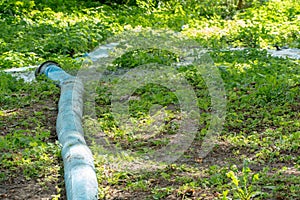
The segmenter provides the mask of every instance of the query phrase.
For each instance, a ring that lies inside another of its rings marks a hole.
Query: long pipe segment
[[[82,102],[83,86],[82,82],[75,77],[67,73],[59,67],[58,63],[51,61],[47,61],[40,65],[36,71],[36,76],[44,74],[50,79],[56,82],[56,83],[61,89],[61,93],[58,108],[58,113],[56,126],[56,130],[58,137],[58,139],[62,146],[62,154],[64,165],[64,174],[67,197],[68,200],[98,200],[98,186],[92,154],[85,141],[82,125],[82,114],[83,106]]]

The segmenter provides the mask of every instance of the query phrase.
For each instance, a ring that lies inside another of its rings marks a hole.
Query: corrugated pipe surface
[[[82,105],[83,83],[75,77],[70,75],[60,68],[56,62],[48,61],[39,66],[39,67],[36,71],[36,75],[45,74],[50,79],[56,82],[56,83],[61,89],[61,94],[60,96],[56,129],[58,135],[58,139],[62,146],[62,154],[64,165],[64,174],[67,197],[68,200],[97,200],[98,187],[92,153],[88,147],[84,139],[84,135],[81,121],[82,117],[83,103]]]

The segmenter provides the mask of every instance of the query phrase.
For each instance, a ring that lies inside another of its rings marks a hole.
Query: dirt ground
[[[65,189],[64,188],[63,173],[54,175],[60,177],[55,181],[47,181],[46,177],[40,177],[34,180],[26,180],[20,170],[19,174],[0,183],[0,199],[7,200],[23,200],[27,199],[38,200],[48,200],[53,199],[58,192],[61,196],[56,199],[66,199]],[[197,150],[201,148],[198,141],[194,141],[185,154],[191,156],[187,157],[183,156],[174,163],[179,164],[184,164],[198,167],[200,172],[201,169],[206,169],[212,165],[227,166],[230,164],[242,165],[242,161],[235,157],[232,153],[233,146],[231,146],[225,142],[220,141],[216,148],[206,157],[203,159],[199,159]],[[4,119],[6,126],[0,128],[2,137],[16,128],[18,122],[30,117],[31,113],[41,111],[44,113],[45,117],[42,123],[46,127],[48,127],[51,132],[51,137],[47,140],[52,143],[57,140],[55,130],[55,124],[57,113],[57,103],[50,100],[41,104],[36,104],[34,106],[26,106],[20,110],[22,114],[14,117],[15,119],[10,118]],[[151,192],[139,191],[132,191],[124,190],[122,185],[118,186],[111,186],[109,191],[110,199],[118,200],[133,199],[139,200],[146,196],[151,195]],[[185,198],[194,199],[212,199],[217,198],[220,194],[209,189],[203,189],[201,190],[185,191]],[[151,183],[154,186],[164,187],[172,184],[174,187],[177,183],[172,183],[162,179],[160,180],[156,180]],[[286,175],[295,176],[300,176],[300,172],[294,169],[292,167],[285,171]],[[183,196],[179,196],[174,190],[174,194],[169,195],[166,199],[183,199]],[[253,155],[246,149],[240,149],[240,153],[250,158]],[[272,167],[280,168],[282,166],[287,166],[287,163],[274,163]],[[255,171],[260,171],[264,166],[262,165],[258,165],[250,167]],[[61,160],[54,164],[64,165]]]

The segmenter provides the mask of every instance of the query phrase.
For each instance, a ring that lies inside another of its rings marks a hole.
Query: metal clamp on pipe
[[[64,174],[67,197],[68,200],[98,200],[98,185],[95,170],[93,156],[84,139],[84,135],[82,125],[82,118],[83,108],[82,95],[84,90],[82,82],[75,77],[67,73],[60,68],[59,64],[53,61],[46,61],[38,67],[35,73],[36,77],[44,73],[49,79],[54,80],[61,89],[60,100],[59,100],[57,121],[56,126],[56,130],[58,137],[58,139],[62,146],[62,154],[64,165]]]

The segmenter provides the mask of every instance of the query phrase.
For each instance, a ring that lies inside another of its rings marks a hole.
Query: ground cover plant
[[[99,130],[89,130],[88,118],[84,118],[88,140],[95,157],[100,199],[298,199],[300,195],[299,157],[300,121],[300,82],[300,60],[271,57],[265,49],[275,49],[275,46],[295,48],[300,48],[300,5],[296,0],[244,1],[182,1],[178,0],[166,1],[69,1],[41,0],[11,1],[1,0],[0,5],[0,68],[5,69],[39,64],[50,59],[60,63],[66,71],[74,75],[81,66],[85,55],[108,39],[125,31],[141,32],[162,30],[167,31],[171,30],[197,42],[198,46],[207,50],[223,80],[227,98],[226,117],[222,132],[218,135],[216,147],[204,158],[198,157],[201,146],[211,122],[212,112],[211,98],[206,84],[201,75],[193,65],[179,66],[175,70],[188,81],[198,99],[197,103],[200,113],[199,125],[195,139],[182,156],[174,162],[163,167],[140,171],[113,167],[110,162],[128,162],[134,158],[127,156],[116,158],[101,154],[95,138]],[[0,150],[0,199],[66,199],[63,178],[63,168],[55,130],[59,89],[50,81],[45,78],[36,82],[29,83],[19,80],[4,72],[0,72]],[[116,76],[140,66],[155,63],[168,66],[181,61],[181,56],[168,49],[151,48],[131,51],[117,58],[108,69],[106,79],[93,85],[96,92],[95,96],[96,124],[111,144],[135,152],[138,156],[148,154],[168,144],[178,129],[178,125],[181,118],[179,102],[172,90],[157,84],[148,84],[136,90],[129,101],[130,119],[137,128],[129,127],[125,129],[119,126],[113,115],[111,107],[113,90],[120,78]],[[162,108],[165,112],[164,123],[159,126],[151,126],[160,117]],[[145,129],[149,129],[154,136],[145,138]],[[229,47],[244,47],[233,52]]]

